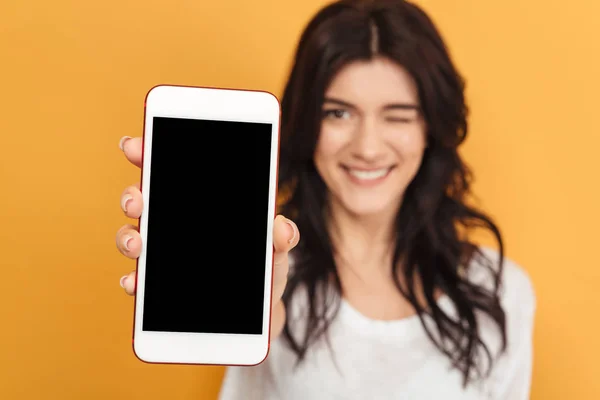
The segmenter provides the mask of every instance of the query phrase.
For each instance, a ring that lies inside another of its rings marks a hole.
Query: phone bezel
[[[219,120],[224,121],[255,122],[269,123],[273,125],[270,158],[269,197],[266,240],[266,257],[263,323],[263,333],[259,335],[200,333],[153,332],[142,331],[142,315],[144,308],[144,287],[146,250],[144,245],[137,262],[135,308],[133,334],[133,347],[135,355],[142,361],[151,363],[205,364],[212,365],[256,365],[264,361],[269,351],[270,333],[273,254],[273,224],[276,210],[277,176],[279,149],[280,103],[274,95],[265,91],[259,91],[192,86],[159,85],[150,89],[146,96],[144,107],[143,151],[141,175],[141,191],[145,207],[139,220],[139,231],[142,238],[142,244],[146,242],[148,220],[150,171],[152,142],[152,121],[154,117],[166,117]]]

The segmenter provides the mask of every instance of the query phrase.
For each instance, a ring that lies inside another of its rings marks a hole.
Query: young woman
[[[504,258],[501,234],[491,218],[468,203],[471,176],[457,150],[467,135],[467,109],[464,96],[464,85],[433,22],[419,7],[402,0],[342,0],[325,7],[313,18],[302,35],[291,74],[282,98],[280,189],[285,193],[275,225],[275,284],[271,352],[260,366],[228,369],[221,392],[221,399],[504,399],[519,400],[529,398],[532,357],[532,338],[535,298],[529,278],[516,264]],[[137,258],[142,244],[135,227],[126,224],[117,234],[118,249],[129,258]],[[126,189],[120,202],[127,216],[138,219],[143,206],[138,186]],[[487,229],[497,240],[498,250],[480,247],[468,239],[471,228]],[[125,137],[120,144],[127,158],[139,167],[141,158],[141,139]],[[127,293],[133,294],[133,273],[120,280]]]

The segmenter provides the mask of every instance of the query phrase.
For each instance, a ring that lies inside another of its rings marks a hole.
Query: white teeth
[[[385,169],[380,169],[376,170],[366,171],[351,169],[348,170],[351,175],[359,179],[364,180],[374,180],[380,178],[384,176],[389,172],[390,168],[383,168]]]

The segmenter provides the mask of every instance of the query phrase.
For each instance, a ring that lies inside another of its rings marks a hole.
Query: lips
[[[387,177],[394,167],[393,166],[389,167],[373,168],[368,169],[347,167],[346,165],[342,167],[354,183],[365,185],[369,185],[376,184],[381,182]]]
[[[347,170],[349,174],[359,179],[364,180],[373,180],[384,177],[388,174],[391,168],[383,168],[371,170],[364,170],[352,169],[348,168]]]

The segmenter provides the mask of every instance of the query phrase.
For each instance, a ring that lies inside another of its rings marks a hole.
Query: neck
[[[386,273],[390,273],[394,246],[395,232],[395,211],[370,215],[356,215],[349,212],[344,208],[333,204],[330,208],[329,223],[336,258],[341,265],[349,266],[356,272],[364,271],[368,273],[377,270]]]

